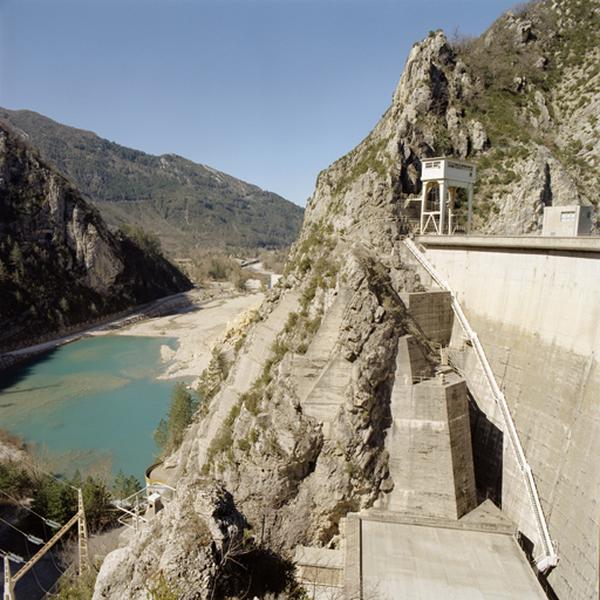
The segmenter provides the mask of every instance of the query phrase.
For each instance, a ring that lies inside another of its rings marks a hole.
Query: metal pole
[[[472,224],[473,206],[473,185],[471,184],[468,188],[468,205],[467,228],[467,234],[470,235],[471,231]]]
[[[440,206],[439,225],[439,229],[438,234],[443,235],[444,233],[445,217],[447,197],[447,192],[448,188],[446,180],[440,180],[439,184],[439,188],[440,200],[439,199]]]
[[[421,209],[420,220],[420,234],[423,235],[424,233],[424,214],[426,206],[426,201],[428,185],[428,182],[424,182],[422,185]]]
[[[13,589],[14,587],[12,580],[9,559],[6,554],[3,559],[4,561],[4,585],[3,600],[15,600],[14,593]]]

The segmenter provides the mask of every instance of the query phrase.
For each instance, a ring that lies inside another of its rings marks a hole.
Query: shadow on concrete
[[[469,410],[472,446],[476,485],[479,503],[489,498],[500,508],[502,507],[502,483],[503,461],[503,432],[488,419],[484,412],[480,410],[473,398],[469,395]]]
[[[539,583],[549,600],[560,600],[560,599],[549,582],[547,578],[551,571],[551,570],[544,573],[539,572],[536,567],[534,558],[535,546],[533,542],[519,530],[517,538],[518,543],[526,556],[534,572]]]

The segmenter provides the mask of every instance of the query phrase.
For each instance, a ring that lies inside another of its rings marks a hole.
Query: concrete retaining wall
[[[580,599],[598,598],[600,483],[600,364],[600,240],[552,240],[536,238],[462,238],[418,239],[426,249],[426,255],[456,293],[472,325],[479,335],[499,383],[503,388],[536,480],[552,536],[558,542],[560,563],[547,579],[559,598]],[[516,521],[522,520],[527,508],[513,464],[505,447],[502,490],[503,510]],[[477,381],[477,367],[462,344],[460,331],[454,330],[452,344],[456,350],[462,350],[466,381]],[[503,428],[492,399],[480,389],[481,409],[490,421]]]

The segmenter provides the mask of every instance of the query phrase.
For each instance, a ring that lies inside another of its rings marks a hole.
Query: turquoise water
[[[156,454],[153,433],[161,417],[166,414],[174,382],[155,379],[165,369],[160,357],[160,346],[176,346],[174,339],[125,336],[102,336],[84,339],[61,347],[41,357],[34,362],[0,375],[0,427],[15,433],[36,446],[37,450],[54,468],[63,472],[72,472],[77,468],[107,474],[122,470],[143,480],[144,471]]]

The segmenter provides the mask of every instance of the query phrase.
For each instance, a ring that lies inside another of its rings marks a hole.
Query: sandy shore
[[[264,293],[258,293],[239,295],[230,287],[216,284],[211,288],[196,289],[160,299],[122,318],[85,329],[35,345],[6,353],[3,357],[22,359],[89,336],[108,335],[124,335],[175,338],[178,342],[177,350],[173,350],[166,343],[161,349],[162,358],[168,365],[160,378],[167,379],[182,377],[198,378],[208,363],[213,345],[235,319],[248,311],[258,308],[264,298]],[[149,316],[160,312],[169,313],[162,316]]]
[[[109,332],[113,335],[124,335],[177,338],[178,348],[173,350],[165,344],[160,350],[164,361],[170,363],[161,378],[166,379],[182,377],[192,377],[197,378],[208,364],[212,347],[217,340],[238,316],[259,306],[264,298],[264,294],[259,293],[205,301],[193,291],[188,293],[191,306],[183,309],[178,313],[149,319]]]

